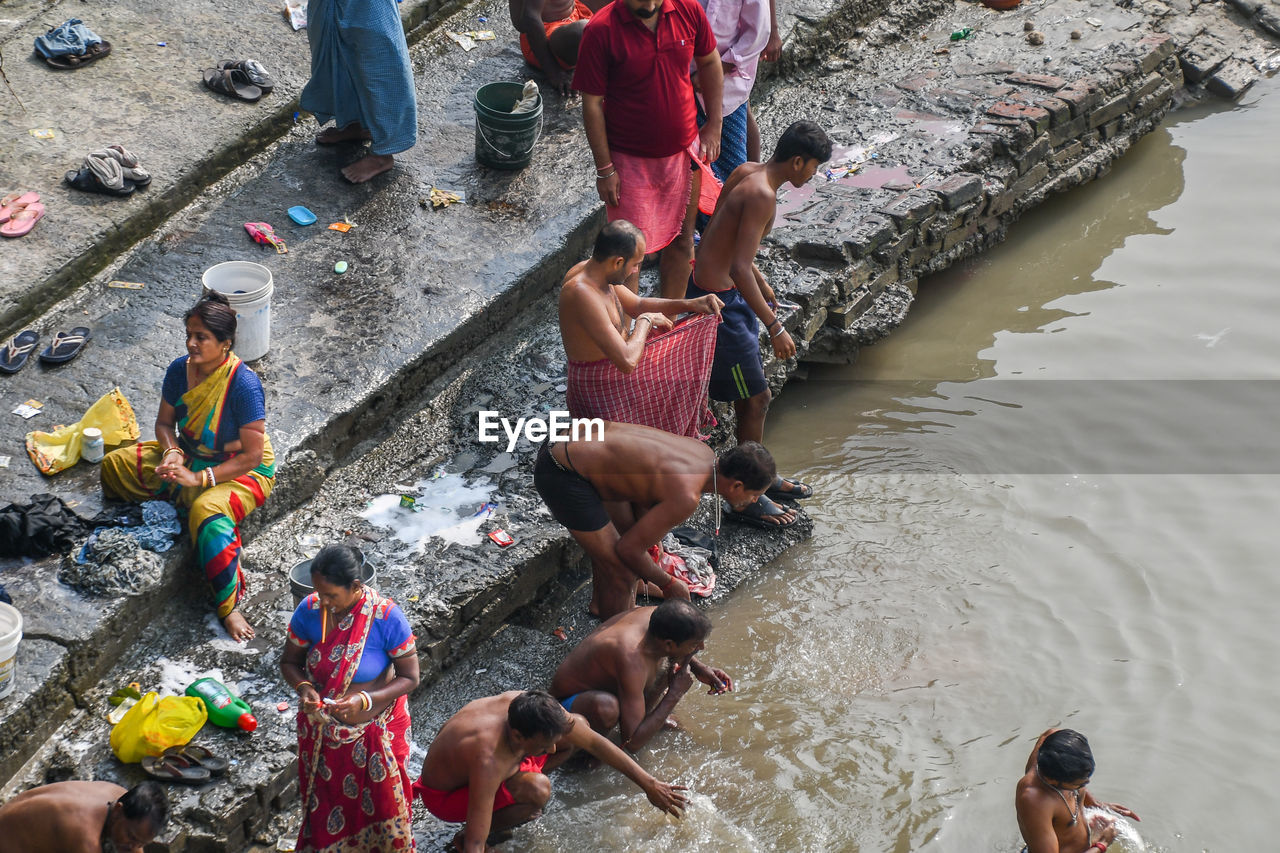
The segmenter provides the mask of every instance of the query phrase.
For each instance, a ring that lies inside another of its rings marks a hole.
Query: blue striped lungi
[[[301,93],[300,106],[313,114],[322,125],[333,119],[339,129],[356,122],[370,132],[372,138],[371,153],[379,155],[396,154],[415,145],[417,128],[416,96],[406,40],[395,0],[309,0],[307,29],[311,52],[311,78]]]
[[[711,164],[711,169],[722,185],[737,167],[747,161],[747,116],[748,106],[744,103],[731,113],[722,117],[721,149],[718,159]],[[699,128],[706,123],[706,117],[699,104],[697,120]]]

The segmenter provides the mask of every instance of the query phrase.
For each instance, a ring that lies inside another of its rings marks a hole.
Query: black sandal
[[[90,329],[86,327],[76,327],[69,333],[60,331],[55,334],[51,344],[42,351],[39,356],[40,361],[47,364],[62,364],[74,359],[81,351],[87,343],[91,336]]]
[[[259,88],[263,96],[270,94],[274,88],[274,81],[261,63],[253,59],[244,60],[222,60],[217,65],[217,70],[221,71],[229,68],[243,71],[251,84]]]
[[[208,69],[203,72],[203,83],[212,91],[251,103],[260,100],[263,94],[262,89],[252,83],[245,71],[237,67],[226,67],[219,69]]]
[[[109,184],[102,175],[106,173],[101,161],[96,171],[88,162],[79,169],[66,172],[64,179],[71,187],[83,191],[100,193],[115,196],[126,196],[134,192],[137,185],[132,181],[124,179],[120,165],[113,160],[115,171],[121,171],[118,178],[113,175],[108,176]]]
[[[102,41],[87,46],[83,54],[66,54],[50,57],[42,57],[50,67],[60,70],[70,70],[89,64],[110,54],[112,49],[111,43],[107,41]]]
[[[144,756],[141,761],[142,770],[154,778],[163,781],[197,785],[210,781],[211,775],[209,770],[194,763],[179,755],[165,754],[161,756]]]

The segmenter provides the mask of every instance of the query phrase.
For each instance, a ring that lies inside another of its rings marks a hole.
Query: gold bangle
[[[309,686],[315,689],[314,683],[308,680],[304,680],[297,683],[294,687],[295,693],[299,693],[301,689],[304,685]]]

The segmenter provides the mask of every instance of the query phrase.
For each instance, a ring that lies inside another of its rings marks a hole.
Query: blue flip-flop
[[[307,226],[313,224],[318,220],[314,213],[304,206],[299,205],[289,208],[287,212],[289,217],[298,225]]]
[[[60,364],[68,362],[77,356],[84,347],[91,336],[90,329],[86,327],[75,327],[69,332],[56,332],[52,343],[41,352],[39,356],[40,361],[47,364]]]
[[[23,367],[39,339],[39,334],[33,330],[24,330],[9,340],[0,350],[0,372],[11,374],[15,373]]]

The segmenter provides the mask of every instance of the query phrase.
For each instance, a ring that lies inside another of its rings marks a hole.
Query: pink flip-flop
[[[0,224],[7,223],[15,212],[23,207],[40,201],[40,196],[34,192],[16,193],[0,198]]]
[[[13,212],[8,222],[0,226],[0,235],[13,238],[20,237],[30,232],[45,213],[45,208],[43,204],[37,202],[25,206]]]

